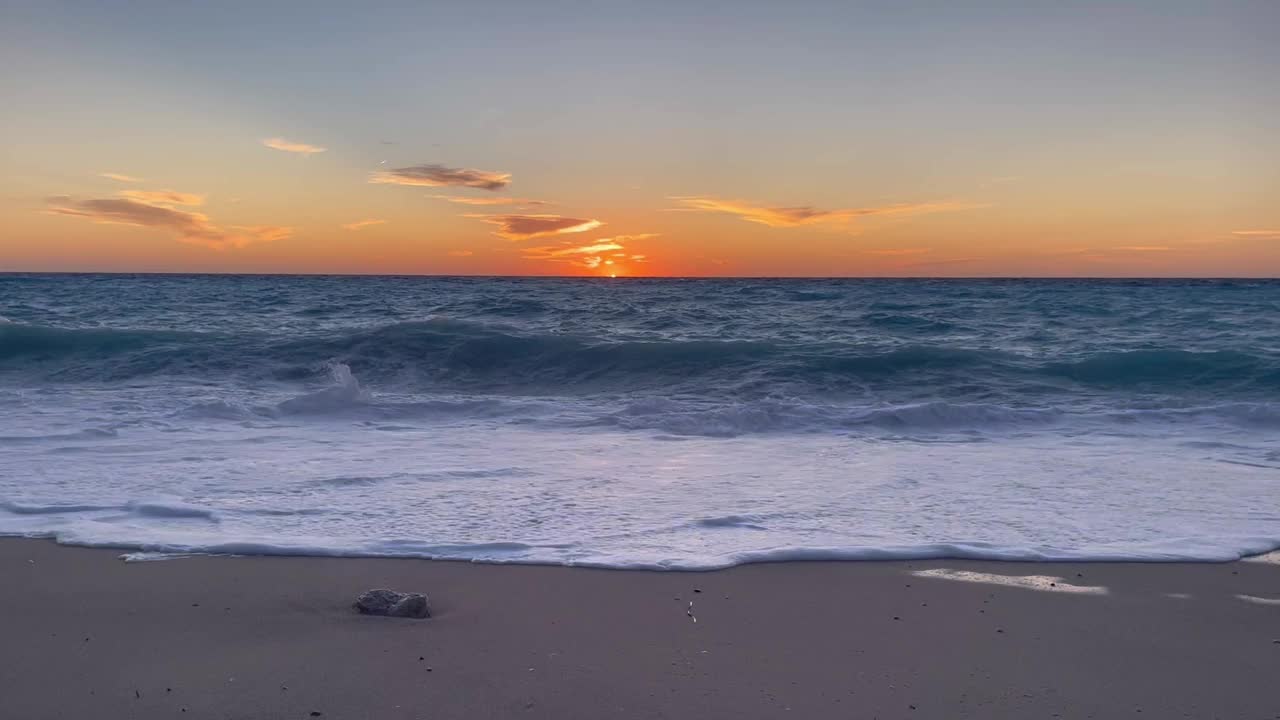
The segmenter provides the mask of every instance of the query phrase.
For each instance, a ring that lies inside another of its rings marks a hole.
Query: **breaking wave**
[[[1057,358],[951,345],[903,344],[885,347],[848,343],[785,343],[769,340],[656,339],[652,340],[599,339],[571,333],[533,333],[502,326],[446,318],[326,331],[283,340],[271,335],[98,328],[58,328],[11,323],[0,325],[0,372],[33,374],[51,380],[125,380],[166,375],[210,377],[221,374],[282,380],[316,379],[340,364],[375,381],[423,383],[499,391],[526,389],[560,392],[644,389],[662,385],[722,382],[733,392],[767,385],[787,387],[791,392],[845,390],[874,382],[891,389],[898,382],[908,391],[924,380],[944,391],[980,385],[1026,391],[1050,390],[1064,382],[1087,387],[1142,390],[1221,389],[1240,392],[1280,390],[1280,356],[1249,350],[1188,351],[1174,348],[1079,353]],[[359,401],[358,393],[352,394],[312,399],[314,403]],[[307,402],[291,406],[305,412]]]

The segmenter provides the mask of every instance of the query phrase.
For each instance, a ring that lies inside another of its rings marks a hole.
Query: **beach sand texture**
[[[1280,566],[1266,563],[1188,564],[1049,564],[950,562],[788,563],[747,566],[707,573],[663,573],[380,559],[204,557],[124,564],[115,550],[71,548],[40,540],[7,539],[0,549],[0,718],[31,720],[62,718],[941,718],[1272,718],[1280,716]],[[374,586],[428,592],[434,617],[421,620],[361,616],[351,608],[357,594]],[[984,583],[982,573],[1021,577],[1021,586]]]

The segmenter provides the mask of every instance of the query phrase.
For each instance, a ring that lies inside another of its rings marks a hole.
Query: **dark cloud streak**
[[[239,248],[257,242],[265,242],[287,238],[292,235],[292,228],[266,225],[233,227],[237,232],[229,232],[212,225],[206,215],[142,202],[128,198],[98,198],[79,200],[66,196],[56,196],[45,199],[49,206],[46,211],[51,214],[85,218],[99,223],[116,224],[164,229],[175,233],[179,240],[216,249]]]
[[[601,221],[594,219],[569,217],[547,214],[534,214],[530,215],[512,214],[493,215],[469,214],[465,216],[498,226],[496,235],[511,240],[524,240],[539,237],[590,231],[603,225]]]
[[[369,182],[377,184],[393,184],[415,186],[440,187],[448,186],[467,187],[496,191],[506,187],[510,184],[511,173],[495,172],[465,168],[453,168],[438,164],[419,165],[376,171],[370,177]]]

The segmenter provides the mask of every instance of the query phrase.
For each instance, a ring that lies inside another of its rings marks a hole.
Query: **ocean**
[[[0,274],[0,534],[127,549],[137,560],[191,552],[415,557],[628,568],[707,569],[770,560],[932,558],[1221,561],[1280,548],[1280,282],[1220,280],[922,280],[610,279]]]

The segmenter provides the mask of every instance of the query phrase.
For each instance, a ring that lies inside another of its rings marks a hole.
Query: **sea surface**
[[[398,556],[639,568],[705,569],[766,560],[949,557],[1046,560],[1225,560],[1280,548],[1280,281],[536,279],[127,275],[0,275],[0,535],[51,536],[64,543],[129,548],[141,554],[194,552]]]

